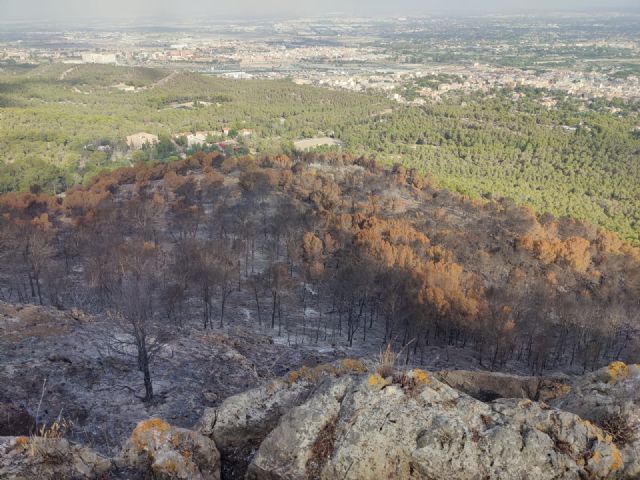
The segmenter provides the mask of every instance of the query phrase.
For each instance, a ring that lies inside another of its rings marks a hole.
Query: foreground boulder
[[[367,368],[361,361],[347,358],[332,364],[325,364],[314,367],[303,367],[298,370],[290,372],[285,378],[275,380],[261,387],[228,398],[219,407],[206,409],[198,427],[200,432],[211,437],[219,448],[222,458],[222,473],[227,478],[242,478],[262,441],[277,425],[283,415],[306,401],[321,380],[329,376],[333,378],[366,372]]]
[[[62,438],[28,437],[0,437],[0,478],[11,480],[33,480],[100,479],[113,478],[134,480],[151,478],[159,480],[220,480],[220,458],[217,448],[212,440],[194,431],[174,427],[159,419],[155,418],[139,422],[119,457],[115,459],[108,459],[83,446],[74,444]]]
[[[277,424],[282,415],[307,400],[314,388],[323,378],[365,373],[367,369],[364,363],[357,359],[347,358],[338,362],[310,367],[304,367],[288,373],[286,377],[275,380],[265,385],[228,398],[219,407],[206,409],[198,427],[199,431],[205,435],[212,437],[220,449],[239,447],[262,440]]]
[[[323,383],[308,401],[284,415],[276,429],[263,441],[254,460],[250,466],[247,476],[248,479],[293,478],[316,478],[330,453],[335,439],[335,426],[342,402],[348,388],[352,386],[353,380],[347,377],[334,382],[330,381]]]
[[[523,479],[635,478],[624,474],[625,466],[621,453],[610,435],[574,414],[553,409],[544,404],[525,399],[505,399],[485,403],[458,391],[417,369],[406,374],[383,378],[377,374],[323,380],[306,401],[285,414],[276,427],[263,441],[247,472],[247,479],[378,479],[382,478],[459,479]]]
[[[214,442],[210,439],[194,431],[174,427],[160,419],[155,418],[140,422],[135,428],[120,457],[117,461],[121,468],[139,474],[131,478],[177,479],[192,480],[218,480],[220,476],[220,457]]]
[[[256,440],[260,441],[276,426],[278,421],[283,414],[306,400],[312,388],[312,382],[304,381],[290,383],[282,381],[272,383],[231,397],[224,401],[219,407],[206,409],[200,422],[199,429],[203,434],[211,436],[219,448],[238,447]]]
[[[298,382],[289,382],[279,381],[233,396],[226,400],[217,408],[206,409],[198,427],[200,432],[211,437],[219,449],[222,460],[222,473],[225,478],[242,478],[259,445],[269,432],[275,428],[280,418],[288,411],[306,400],[312,389],[312,383],[306,380]]]
[[[80,478],[85,479],[95,479],[102,478],[112,470],[113,464],[110,460],[99,455],[85,447],[73,444],[62,438],[20,437],[0,437],[0,478],[15,480],[55,480]]]
[[[573,382],[571,391],[567,394],[556,399],[551,402],[554,407],[571,412],[602,427],[616,442],[620,447],[624,463],[624,475],[628,478],[640,478],[640,365],[627,365],[621,362],[615,362],[606,367],[578,378]]]

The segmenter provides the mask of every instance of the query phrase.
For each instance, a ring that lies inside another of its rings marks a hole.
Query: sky
[[[191,17],[210,18],[235,18],[321,16],[340,13],[347,15],[369,16],[388,15],[464,14],[538,12],[565,10],[609,10],[639,8],[640,0],[0,0],[0,21],[70,21],[100,17],[119,19],[142,19],[146,17],[187,19]]]

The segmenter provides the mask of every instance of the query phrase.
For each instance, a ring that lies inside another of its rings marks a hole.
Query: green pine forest
[[[347,151],[390,164],[400,163],[430,176],[437,186],[484,198],[507,197],[538,212],[586,220],[616,232],[633,243],[640,244],[640,124],[638,104],[618,101],[576,99],[556,92],[521,89],[469,94],[452,94],[443,101],[420,106],[401,105],[373,92],[363,94],[294,85],[291,81],[233,80],[193,73],[175,73],[154,69],[83,65],[54,64],[35,67],[10,67],[0,71],[0,193],[38,189],[57,194],[104,171],[138,162],[169,161],[179,158],[179,149],[168,140],[174,133],[190,131],[219,131],[224,125],[234,129],[252,128],[253,136],[244,143],[258,154],[292,150],[294,140],[331,134],[345,142]],[[154,151],[128,153],[125,136],[141,131],[157,134],[162,139]],[[542,105],[541,98],[552,96],[559,102],[552,108]],[[195,102],[193,108],[175,108],[185,102]]]

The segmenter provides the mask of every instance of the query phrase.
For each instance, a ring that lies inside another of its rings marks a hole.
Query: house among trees
[[[128,136],[127,137],[127,144],[131,150],[140,150],[146,145],[153,145],[158,143],[158,136],[153,134],[142,132],[141,132]]]
[[[204,145],[207,143],[207,139],[209,135],[208,132],[195,132],[197,133],[187,135],[186,137],[188,146],[193,147],[197,145]]]
[[[186,142],[186,146],[190,147],[194,147],[198,145],[207,145],[213,143],[213,139],[220,137],[220,131],[197,131],[195,132],[184,132],[173,135],[174,140],[182,139]]]
[[[242,137],[246,138],[250,138],[252,135],[252,131],[253,130],[244,128],[240,130],[239,131],[239,135]]]

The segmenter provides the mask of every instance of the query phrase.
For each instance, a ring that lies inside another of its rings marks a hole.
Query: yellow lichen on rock
[[[155,446],[168,440],[168,434],[171,428],[169,424],[160,418],[153,418],[142,421],[137,425],[132,433],[131,440],[134,445],[140,450],[146,450]],[[149,445],[152,441],[155,445]]]
[[[608,373],[610,377],[611,381],[617,381],[622,380],[627,378],[629,374],[629,367],[625,363],[620,361],[616,361],[609,364],[607,368]]]
[[[29,442],[29,438],[25,436],[17,436],[15,440],[15,447],[18,448],[25,447],[27,446]]]
[[[619,471],[624,466],[624,462],[621,455],[619,450],[618,449],[615,445],[611,445],[613,462],[611,467],[611,471],[614,472]]]
[[[189,479],[220,478],[213,474],[219,470],[219,453],[213,441],[207,437],[192,431],[175,427],[158,418],[152,418],[140,422],[133,431],[131,436],[122,453],[122,458],[127,461],[130,466],[141,474],[140,478],[148,478],[147,473],[152,473],[153,478],[170,479]],[[204,475],[205,471],[209,476]]]
[[[613,441],[611,435],[605,432],[588,420],[580,418],[578,418],[576,423],[583,425],[587,430],[588,434],[597,438],[601,442],[611,443]]]
[[[518,406],[523,409],[526,410],[531,409],[533,406],[534,408],[534,402],[531,400],[527,398],[518,401]]]
[[[428,384],[432,381],[428,373],[423,370],[419,369],[415,369],[412,371],[413,377],[416,381],[417,382],[423,384]]]
[[[595,451],[589,460],[590,463],[596,463],[601,461],[602,459],[601,454],[597,451]]]
[[[360,360],[350,358],[346,358],[341,361],[341,368],[347,372],[360,373],[366,373],[367,369],[366,365]]]
[[[374,389],[379,390],[389,385],[391,382],[383,377],[378,373],[371,373],[368,378],[368,385]]]
[[[145,431],[156,430],[164,432],[168,431],[170,429],[170,425],[162,419],[153,417],[153,418],[141,421],[136,427],[134,431],[144,432]]]

